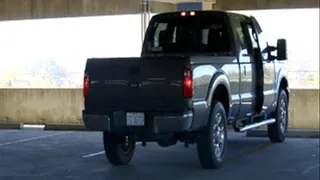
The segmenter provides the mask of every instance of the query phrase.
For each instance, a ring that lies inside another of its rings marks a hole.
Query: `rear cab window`
[[[222,14],[216,15],[210,15],[205,16],[201,15],[189,16],[180,16],[179,14],[174,16],[166,16],[162,17],[160,16],[153,19],[150,23],[147,36],[146,37],[145,47],[144,51],[148,53],[212,53],[228,55],[232,54],[230,39],[231,37],[226,18]]]

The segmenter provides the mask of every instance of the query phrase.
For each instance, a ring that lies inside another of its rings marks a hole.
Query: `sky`
[[[35,63],[38,61],[49,60],[53,59],[60,64],[78,70],[83,67],[87,57],[109,57],[132,56],[139,56],[141,45],[141,27],[136,25],[140,23],[140,17],[136,15],[128,15],[126,16],[115,16],[71,18],[36,20],[28,20],[0,22],[0,48],[2,52],[0,53],[1,67],[17,66],[17,64],[22,67],[26,64]]]

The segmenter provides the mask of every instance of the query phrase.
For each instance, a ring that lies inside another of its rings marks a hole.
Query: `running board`
[[[240,128],[240,132],[242,132],[252,129],[257,128],[261,126],[271,124],[276,122],[276,119],[272,118],[270,119],[268,119],[261,122],[248,125],[242,128]]]

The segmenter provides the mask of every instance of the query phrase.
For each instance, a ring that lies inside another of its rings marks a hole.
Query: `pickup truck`
[[[288,115],[289,93],[286,65],[287,56],[286,39],[277,39],[277,46],[270,46],[264,38],[264,34],[255,17],[221,11],[185,11],[178,12],[163,13],[153,16],[147,29],[142,49],[141,57],[123,58],[91,58],[87,59],[84,75],[84,85],[83,89],[84,101],[83,119],[86,129],[103,132],[103,141],[105,154],[109,162],[114,165],[128,165],[132,159],[138,142],[145,146],[150,142],[155,142],[162,147],[167,147],[182,142],[186,147],[195,143],[200,164],[204,169],[218,169],[224,164],[227,147],[227,141],[229,125],[237,132],[243,132],[266,125],[271,142],[281,142],[285,141],[288,124]]]

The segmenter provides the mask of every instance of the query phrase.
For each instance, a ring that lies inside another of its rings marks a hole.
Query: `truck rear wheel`
[[[128,165],[131,161],[133,157],[135,150],[136,142],[134,136],[124,136],[116,135],[105,132],[103,132],[103,139],[105,154],[110,163],[117,166],[126,165]]]
[[[212,111],[208,122],[206,127],[202,130],[201,130],[199,139],[197,143],[197,151],[201,166],[206,169],[216,169],[220,168],[223,164],[227,148],[227,122],[225,110],[223,106],[220,102],[213,102]]]
[[[270,140],[275,143],[277,142],[281,142],[285,141],[287,129],[288,127],[288,98],[286,92],[282,89],[281,88],[279,95],[277,104],[277,108],[275,114],[276,122],[272,124],[268,125],[268,135]]]

